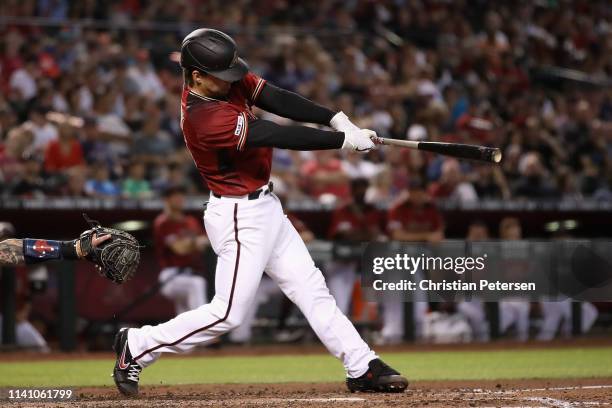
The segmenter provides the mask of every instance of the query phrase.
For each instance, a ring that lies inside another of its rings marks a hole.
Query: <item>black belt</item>
[[[268,185],[268,189],[264,191],[264,188],[261,188],[248,194],[248,200],[254,200],[260,198],[260,196],[263,191],[265,196],[266,195],[271,194],[273,191],[273,183],[269,181]],[[211,192],[214,197],[219,198],[223,197],[223,196],[214,192]],[[231,198],[231,195],[227,197]]]

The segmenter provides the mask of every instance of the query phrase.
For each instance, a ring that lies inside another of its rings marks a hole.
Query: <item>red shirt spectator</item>
[[[74,128],[66,124],[62,124],[58,126],[58,138],[49,142],[45,149],[44,167],[47,172],[55,172],[64,170],[76,166],[84,164],[84,154],[80,143],[75,136],[74,132]]]
[[[318,197],[324,194],[332,194],[341,199],[349,197],[349,192],[348,177],[342,168],[342,161],[334,157],[332,151],[320,151],[315,153],[315,159],[305,163],[302,168],[302,173],[305,177],[305,189],[313,196]]]
[[[78,141],[73,139],[67,143],[64,143],[59,140],[51,141],[48,145],[45,152],[44,166],[47,172],[55,172],[64,170],[75,166],[84,165],[84,159],[81,145]]]

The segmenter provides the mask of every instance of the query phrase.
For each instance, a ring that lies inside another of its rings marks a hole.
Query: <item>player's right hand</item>
[[[365,153],[369,151],[375,147],[375,142],[378,138],[375,132],[371,130],[367,129],[359,129],[355,130],[344,131],[345,137],[344,142],[342,146],[343,149],[352,150]]]

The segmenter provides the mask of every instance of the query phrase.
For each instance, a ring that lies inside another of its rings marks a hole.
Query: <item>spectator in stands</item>
[[[559,187],[562,200],[573,201],[578,201],[584,198],[580,190],[578,182],[574,173],[573,174],[568,166],[559,166],[556,175],[556,183]]]
[[[9,85],[11,93],[11,99],[24,103],[34,99],[38,91],[37,80],[40,75],[40,71],[37,59],[33,56],[29,56],[25,59],[23,67],[16,69],[11,75],[9,81]]]
[[[550,180],[544,167],[543,167],[538,154],[534,152],[529,152],[524,156],[519,164],[519,168],[521,176],[514,188],[514,195],[518,198],[543,199],[555,199],[559,197],[559,192],[556,186]]]
[[[360,153],[353,151],[347,152],[342,162],[342,169],[344,173],[348,175],[348,177],[352,179],[363,178],[370,180],[378,174],[381,169],[380,166],[370,161],[362,160]]]
[[[124,94],[126,99],[127,99],[133,96],[132,100],[137,102],[141,100],[141,90],[140,83],[143,79],[138,78],[138,73],[129,69],[128,63],[124,58],[119,58],[113,62],[112,83],[120,89]],[[137,109],[133,113],[140,113]],[[129,112],[125,113],[129,115]]]
[[[56,140],[58,137],[58,131],[56,126],[47,120],[46,115],[47,109],[43,107],[37,107],[30,112],[29,120],[23,124],[24,128],[32,132],[34,138],[32,147],[34,152],[39,153],[43,153],[50,142]]]
[[[84,164],[84,160],[82,148],[80,143],[76,136],[74,128],[67,124],[60,124],[58,127],[58,139],[51,141],[47,146],[45,153],[44,165],[46,172],[51,173],[59,172],[75,166],[79,166]]]
[[[15,128],[18,124],[18,120],[17,116],[14,111],[6,101],[4,101],[2,96],[0,96],[0,142],[6,138],[10,130]]]
[[[21,161],[32,143],[33,137],[32,133],[21,127],[15,127],[8,132],[6,140],[0,147],[0,180],[5,188],[13,185],[16,181],[21,172]]]
[[[92,166],[92,177],[88,179],[85,185],[85,192],[90,196],[100,198],[110,198],[119,196],[121,192],[116,183],[110,180],[109,175],[109,171],[107,167],[104,163],[97,163]]]
[[[65,172],[65,176],[67,180],[65,185],[60,188],[60,194],[63,196],[79,198],[89,196],[86,186],[87,178],[87,168],[84,166],[76,166],[68,168]]]
[[[612,169],[610,169],[607,174],[606,179],[602,184],[595,192],[593,196],[593,200],[604,201],[612,201]]]
[[[140,198],[148,198],[153,194],[148,181],[145,178],[146,166],[141,162],[135,161],[130,164],[128,168],[127,177],[122,184],[122,195],[123,197],[135,199]]]
[[[477,195],[480,199],[509,199],[511,196],[511,192],[506,179],[502,171],[499,167],[486,164],[474,165],[473,185]]]
[[[173,161],[158,171],[158,174],[151,184],[152,189],[158,192],[163,192],[167,187],[179,185],[184,186],[186,194],[194,194],[195,189],[191,180],[185,178],[183,166],[180,162]]]
[[[576,1],[561,5],[522,4],[516,14],[509,4],[481,3],[476,7],[450,2],[434,5],[424,2],[407,5],[402,2],[362,3],[334,9],[332,0],[323,0],[319,8],[282,4],[275,6],[273,21],[283,27],[300,26],[310,34],[301,39],[289,29],[273,36],[264,32],[240,39],[252,68],[277,84],[296,90],[321,103],[334,105],[355,119],[358,125],[375,127],[384,136],[485,144],[503,147],[505,156],[501,167],[508,189],[496,172],[482,166],[461,165],[461,173],[452,171],[441,181],[442,160],[434,155],[417,155],[384,148],[368,156],[347,155],[338,172],[333,155],[314,153],[314,163],[305,155],[291,155],[282,173],[292,197],[347,197],[349,177],[372,177],[374,168],[387,167],[391,173],[392,197],[411,176],[429,169],[433,195],[473,202],[474,195],[464,183],[473,183],[479,198],[557,199],[562,192],[565,196],[610,200],[609,128],[612,117],[612,104],[604,86],[608,63],[606,17],[600,7],[584,7]],[[159,103],[162,130],[169,132],[174,145],[169,148],[169,156],[183,150],[178,115],[182,79],[176,65],[167,58],[184,33],[165,30],[66,30],[62,23],[44,30],[5,28],[0,37],[0,95],[0,113],[8,106],[14,114],[0,117],[0,133],[4,138],[13,127],[21,127],[27,117],[35,135],[34,153],[42,153],[54,132],[36,112],[51,109],[85,117],[93,114],[98,131],[94,142],[87,135],[83,141],[87,162],[105,161],[114,175],[121,177],[116,161],[130,158],[132,137],[147,121],[150,103]],[[196,15],[209,15],[220,26],[231,24],[260,28],[266,25],[268,16],[232,12],[230,18],[225,5],[207,2],[180,4],[171,1],[161,9],[157,1],[130,8],[110,3],[89,7],[76,2],[54,9],[58,16],[93,18],[102,23],[116,17],[127,26],[134,21],[146,21],[164,10],[169,18],[190,25]],[[553,65],[582,72],[596,86],[584,87],[579,81],[565,80],[575,86],[556,89],[540,78],[555,75],[539,68]],[[1,15],[46,16],[48,7],[17,7],[0,3]],[[396,34],[391,47],[387,37],[354,35],[383,25]],[[591,28],[585,36],[567,37],[567,22],[576,20]],[[569,171],[558,182],[553,176],[564,165]],[[529,165],[536,153],[539,157],[537,166]],[[161,175],[148,172],[148,182]],[[453,191],[444,191],[440,184],[449,184]],[[527,75],[536,67],[542,75]],[[194,167],[184,166],[186,177]]]
[[[173,142],[171,136],[164,130],[160,129],[161,112],[157,106],[153,104],[148,107],[146,114],[146,118],[140,131],[136,132],[134,142],[132,146],[131,153],[134,158],[147,164],[155,166],[166,162],[170,153],[174,150]]]
[[[44,197],[47,191],[47,186],[42,175],[42,163],[36,156],[30,155],[22,158],[21,169],[23,170],[10,191],[12,195],[22,197],[37,198]]]
[[[92,117],[86,117],[81,131],[82,141],[81,140],[85,158],[88,163],[102,163],[109,167],[107,168],[112,168],[118,159],[117,155],[113,152],[110,145],[107,141],[104,133],[99,130],[96,119]]]
[[[441,175],[439,180],[431,184],[429,190],[430,196],[434,199],[444,199],[458,202],[462,204],[476,202],[478,198],[475,188],[471,183],[465,180],[458,160],[450,158],[444,160],[441,169]]]
[[[135,83],[137,87],[140,96],[156,101],[162,98],[165,94],[165,90],[158,76],[150,62],[148,49],[139,49],[136,54],[136,63],[127,70],[127,78]]]
[[[97,95],[95,102],[95,118],[97,126],[99,132],[105,136],[106,141],[110,146],[111,151],[117,156],[123,156],[128,154],[130,145],[132,141],[129,128],[120,115],[114,111],[114,105],[117,101],[118,95],[116,91],[112,89],[107,89],[102,93]]]
[[[381,166],[381,169],[376,176],[374,176],[367,191],[365,199],[367,203],[375,205],[378,203],[385,203],[392,202],[393,197],[393,193],[391,175],[389,168]]]
[[[319,198],[324,195],[330,195],[332,198],[341,200],[349,197],[349,189],[348,176],[342,167],[342,162],[335,157],[335,152],[330,150],[316,152],[314,158],[304,163],[301,170],[303,177],[303,187],[311,196]]]

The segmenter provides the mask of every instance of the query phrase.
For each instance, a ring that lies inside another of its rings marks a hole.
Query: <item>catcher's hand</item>
[[[120,284],[132,277],[138,266],[140,258],[140,246],[137,240],[130,234],[121,230],[103,227],[96,221],[92,220],[83,213],[84,218],[90,224],[91,229],[84,231],[76,241],[77,252],[79,256],[86,259],[95,264],[97,269],[101,274],[115,283]]]

